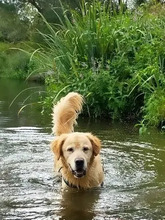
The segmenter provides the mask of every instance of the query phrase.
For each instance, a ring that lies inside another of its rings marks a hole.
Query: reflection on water
[[[44,86],[41,86],[37,84],[30,83],[30,84],[15,80],[5,80],[0,79],[0,127],[13,126],[35,126],[44,124],[45,125],[44,117],[41,117],[41,106],[36,102],[40,100],[40,97],[44,95],[45,91],[44,90]],[[23,109],[19,115],[18,114],[21,109],[22,107]],[[27,107],[23,108],[23,107],[27,105]],[[50,117],[49,119],[49,124],[50,122]]]
[[[66,192],[60,192],[60,181],[59,177],[55,177],[53,171],[53,157],[49,147],[49,143],[52,139],[50,117],[48,116],[46,120],[41,116],[40,109],[33,106],[27,108],[18,116],[18,111],[26,97],[30,95],[30,90],[23,96],[18,98],[9,110],[9,106],[14,97],[22,90],[28,88],[29,85],[15,81],[1,81],[0,82],[0,187],[0,219],[10,220],[35,219],[40,220],[44,219],[81,220],[102,220],[111,219],[115,220],[136,219],[165,219],[165,136],[154,130],[142,137],[138,137],[138,131],[129,124],[114,124],[102,121],[94,121],[80,120],[77,130],[82,131],[91,131],[101,138],[103,146],[102,151],[105,173],[105,180],[103,189],[94,189],[86,191],[77,191],[73,190]],[[35,85],[30,85],[38,89],[42,91],[42,87]],[[33,96],[34,102],[37,97]]]
[[[68,191],[62,192],[61,208],[58,214],[59,217],[60,215],[59,219],[64,220],[78,220],[76,219],[83,220],[89,220],[94,219],[95,216],[96,218],[96,213],[93,211],[95,207],[95,205],[98,201],[100,192],[100,189],[92,189],[94,190],[82,191],[78,191],[72,190],[74,191]]]

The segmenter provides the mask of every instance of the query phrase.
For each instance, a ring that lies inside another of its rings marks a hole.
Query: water
[[[34,94],[38,95],[37,91],[42,91],[45,89],[38,85],[31,85],[17,81],[0,80],[0,186],[0,219],[7,220],[25,220],[29,219],[46,220],[52,219],[79,220],[114,220],[137,219],[165,219],[165,135],[153,129],[143,137],[139,137],[138,132],[131,124],[121,124],[96,121],[91,122],[84,119],[79,121],[78,131],[91,131],[101,139],[103,144],[102,155],[104,163],[105,177],[104,188],[88,190],[84,192],[75,190],[70,192],[60,192],[61,183],[59,178],[54,176],[53,167],[53,157],[49,147],[49,142],[54,138],[51,134],[51,120],[49,115],[45,118],[40,114],[41,110],[38,105],[33,105],[26,108],[18,115],[18,111],[22,106],[22,102],[28,103],[35,102],[36,98]],[[13,98],[24,89],[25,93],[21,94],[15,101],[10,109],[9,106]],[[28,99],[27,98],[33,90],[33,96]],[[29,87],[36,87],[32,90],[25,90]]]

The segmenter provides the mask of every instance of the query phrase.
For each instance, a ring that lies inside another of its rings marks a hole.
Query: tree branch
[[[38,12],[42,13],[42,8],[40,8],[40,7],[35,0],[28,0],[28,4],[29,3],[35,7],[38,11]]]

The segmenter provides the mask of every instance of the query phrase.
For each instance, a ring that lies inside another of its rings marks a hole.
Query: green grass
[[[52,26],[45,21],[51,34],[45,34],[41,33],[45,41],[45,46],[40,47],[39,51],[36,52],[35,56],[40,64],[39,71],[50,71],[54,72],[54,76],[47,79],[47,84],[48,96],[45,100],[45,106],[50,109],[53,101],[71,91],[76,91],[81,93],[86,99],[86,104],[83,113],[92,117],[105,117],[120,120],[130,119],[131,120],[141,120],[142,126],[152,125],[157,126],[165,122],[164,107],[165,69],[165,43],[164,39],[165,33],[165,18],[164,13],[154,13],[160,9],[165,11],[162,5],[146,5],[137,9],[133,12],[128,10],[126,12],[112,13],[106,5],[100,3],[100,1],[93,1],[93,5],[83,2],[81,12],[64,10],[63,19],[61,19],[61,25],[56,26]]]

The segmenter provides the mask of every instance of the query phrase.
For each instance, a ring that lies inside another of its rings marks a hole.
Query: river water
[[[165,219],[165,134],[160,133],[156,130],[152,130],[143,136],[139,136],[137,130],[131,124],[123,123],[118,124],[104,121],[91,121],[83,119],[79,121],[78,131],[88,131],[92,132],[100,138],[103,146],[101,154],[104,162],[105,176],[104,188],[99,189],[95,189],[84,191],[61,192],[60,187],[61,186],[60,179],[54,175],[53,168],[53,157],[49,147],[49,142],[54,138],[51,134],[51,116],[43,117],[40,108],[36,103],[36,99],[44,90],[43,86],[29,84],[17,81],[4,80],[0,79],[0,219],[5,220],[24,220],[28,219],[47,220],[51,219],[56,220],[116,220],[139,219]],[[25,104],[31,102],[35,104],[27,106],[18,116],[19,109]],[[9,109],[9,105],[19,92],[20,96],[14,101],[13,105]]]

